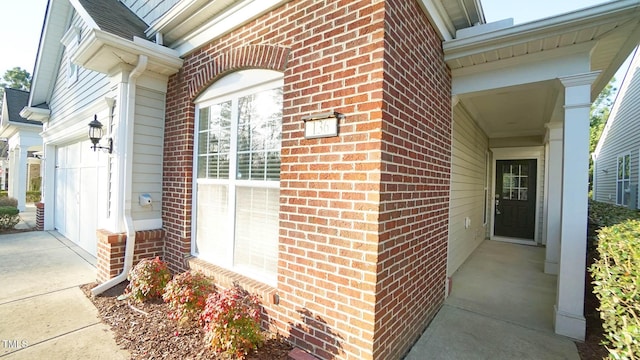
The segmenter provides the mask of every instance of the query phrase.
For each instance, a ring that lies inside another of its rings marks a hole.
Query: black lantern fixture
[[[93,145],[92,147],[94,151],[101,149],[106,151],[111,155],[113,148],[113,142],[111,138],[107,138],[108,146],[102,146],[98,145],[103,136],[103,126],[97,119],[97,115],[94,115],[94,119],[89,123],[89,139]]]

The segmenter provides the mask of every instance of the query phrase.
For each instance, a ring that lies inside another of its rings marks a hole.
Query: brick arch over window
[[[284,71],[286,67],[289,50],[289,48],[272,45],[251,45],[234,49],[217,56],[210,61],[205,62],[202,66],[198,68],[189,82],[188,86],[190,99],[194,99],[218,78],[227,73],[241,69],[254,68],[266,69],[280,71]]]

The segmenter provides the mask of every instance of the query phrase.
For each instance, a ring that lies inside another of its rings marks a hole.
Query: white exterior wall
[[[447,276],[451,276],[466,259],[487,236],[487,228],[491,214],[487,213],[487,224],[483,225],[484,190],[487,171],[485,164],[485,157],[488,150],[488,140],[485,134],[460,106],[456,106],[453,112],[454,117],[452,147],[452,170],[448,253]],[[492,185],[490,179],[486,179],[489,193]],[[465,221],[468,217],[467,223],[469,227],[465,227]]]
[[[51,116],[47,128],[51,127],[60,122],[64,122],[78,116],[80,110],[93,105],[96,101],[101,100],[109,93],[109,80],[106,75],[93,71],[82,68],[78,68],[78,77],[76,81],[70,84],[67,78],[68,51],[64,50],[63,54],[49,105],[51,110]],[[87,34],[88,29],[78,15],[75,12],[72,19],[72,26],[76,26],[81,29],[81,38]],[[73,121],[79,121],[87,124],[92,120],[92,116],[85,119],[78,119]],[[106,125],[106,121],[101,120],[102,123]]]
[[[164,119],[164,105],[165,93],[140,86],[137,86],[136,93],[135,119],[134,130],[133,178],[132,193],[132,218],[140,224],[136,228],[146,228],[153,229],[161,227],[162,170],[163,161]],[[149,194],[154,202],[149,206],[141,206],[139,202],[139,194]]]
[[[638,190],[639,179],[640,124],[640,68],[636,67],[639,63],[636,61],[630,65],[634,66],[627,75],[632,77],[625,91],[620,93],[610,117],[608,127],[601,140],[600,150],[597,154],[596,163],[594,189],[594,199],[598,201],[615,204],[616,200],[617,165],[617,157],[626,154],[630,154],[631,162],[630,184]]]
[[[150,25],[181,0],[120,0],[125,5],[146,23]]]

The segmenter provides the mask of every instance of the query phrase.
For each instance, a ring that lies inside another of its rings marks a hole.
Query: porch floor
[[[452,292],[437,315],[407,356],[405,360],[438,359],[580,359],[575,344],[569,339],[553,333],[553,311],[556,289],[556,277],[543,273],[545,248],[506,243],[487,240],[482,243],[453,276]]]

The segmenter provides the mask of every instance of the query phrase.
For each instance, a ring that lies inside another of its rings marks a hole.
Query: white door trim
[[[541,199],[543,198],[544,166],[543,162],[544,158],[544,146],[535,146],[531,147],[492,148],[490,150],[493,155],[492,162],[491,200],[490,204],[491,213],[490,236],[491,240],[503,241],[524,244],[533,245],[541,243],[541,233],[540,229],[541,219]],[[496,167],[497,160],[517,160],[519,159],[535,159],[537,164],[535,217],[534,240],[532,241],[523,239],[509,238],[497,236],[494,235],[495,217],[495,199],[496,193],[495,189]]]

